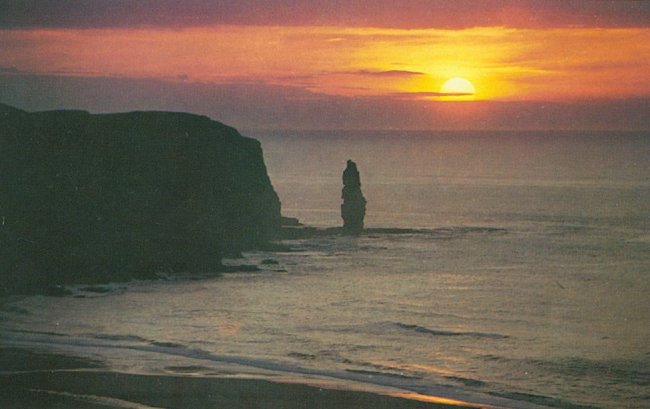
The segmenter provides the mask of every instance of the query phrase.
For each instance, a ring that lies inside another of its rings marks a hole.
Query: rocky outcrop
[[[280,229],[280,203],[267,175],[259,142],[242,136],[234,129],[205,117],[182,113],[152,112],[94,115],[81,111],[61,111],[30,113],[0,105],[0,283],[6,291],[23,290],[61,283],[117,280],[164,271],[217,271],[221,266],[221,258],[259,244],[274,237]]]
[[[342,195],[343,203],[341,206],[341,214],[343,221],[343,232],[346,234],[358,235],[363,231],[366,206],[366,200],[362,194],[361,187],[360,176],[356,164],[352,161],[348,159],[346,168],[343,173],[343,185]]]

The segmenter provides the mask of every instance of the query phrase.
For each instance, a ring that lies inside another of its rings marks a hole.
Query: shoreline
[[[189,372],[185,374],[139,374],[125,373],[112,370],[99,361],[53,352],[44,352],[18,347],[0,347],[0,406],[4,408],[134,408],[138,409],[161,408],[261,408],[320,408],[324,409],[367,408],[417,409],[434,408],[495,408],[489,405],[475,404],[441,397],[425,395],[405,391],[388,393],[347,389],[340,384],[283,378],[269,379],[232,375],[197,376]]]

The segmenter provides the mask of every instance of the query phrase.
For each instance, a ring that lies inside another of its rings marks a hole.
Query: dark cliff
[[[274,237],[280,227],[280,203],[267,175],[259,142],[242,136],[234,129],[205,117],[183,113],[151,112],[94,115],[81,111],[60,111],[29,113],[0,104],[0,279],[5,291],[23,291],[59,283],[106,281],[148,276],[159,271],[209,272],[219,270],[222,257],[252,247]]]

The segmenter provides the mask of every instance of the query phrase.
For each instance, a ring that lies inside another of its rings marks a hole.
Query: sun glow
[[[473,99],[473,97],[476,93],[476,90],[473,84],[467,79],[458,77],[455,77],[448,80],[444,83],[440,89],[440,92],[444,98],[449,98],[454,100],[469,99]]]
[[[412,392],[398,392],[390,394],[391,396],[418,401],[432,403],[469,408],[471,408],[498,409],[495,407],[490,405],[482,404],[480,406],[469,402],[453,399],[430,395],[426,395]]]
[[[650,28],[601,29],[587,28],[578,30],[567,28],[548,30],[494,27],[481,27],[459,30],[421,29],[411,30],[350,27],[304,26],[271,27],[215,25],[177,29],[140,28],[0,30],[0,72],[4,66],[17,72],[42,75],[151,79],[160,81],[217,84],[257,84],[303,92],[305,96],[383,97],[395,100],[455,101],[460,100],[580,100],[606,97],[613,98],[643,98],[650,90],[645,62],[650,58]]]

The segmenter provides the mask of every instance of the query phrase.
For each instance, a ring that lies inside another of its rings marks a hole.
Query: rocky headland
[[[149,277],[158,272],[204,272],[221,270],[221,258],[261,245],[279,234],[281,221],[279,200],[267,174],[259,141],[241,135],[234,129],[203,116],[168,112],[137,112],[113,114],[92,114],[82,111],[55,111],[31,113],[0,104],[0,292],[32,292],[60,284],[125,280],[134,277]]]

